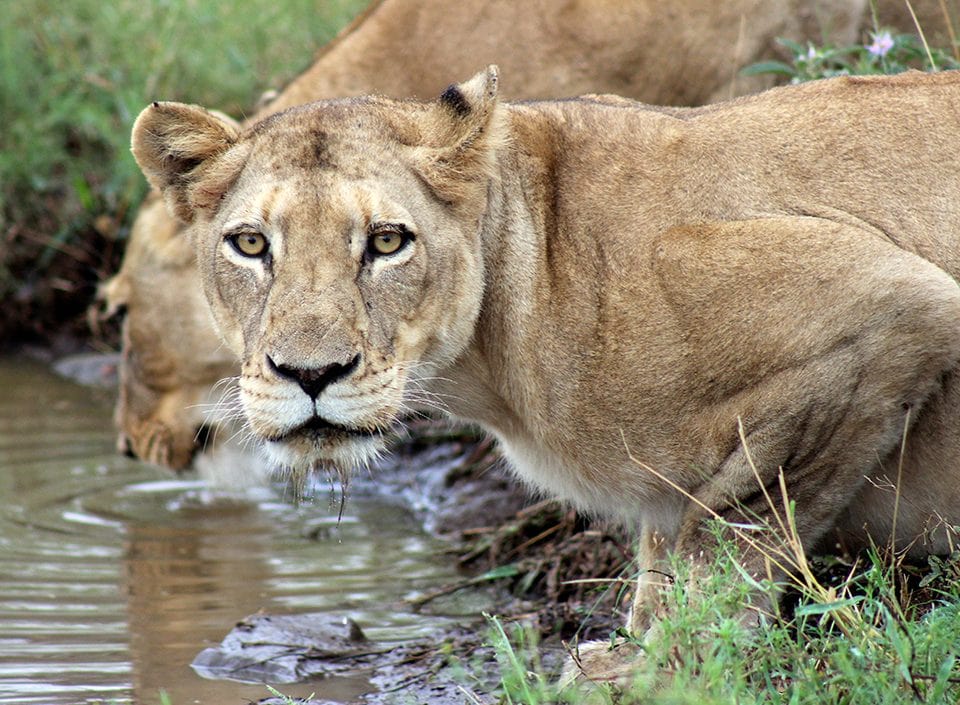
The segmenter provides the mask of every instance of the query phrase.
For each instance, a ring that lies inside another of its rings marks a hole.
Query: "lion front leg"
[[[662,531],[648,525],[642,527],[637,546],[636,564],[638,571],[631,608],[626,627],[633,637],[639,637],[645,634],[656,618],[658,607],[662,606],[662,592],[673,585],[674,580],[669,563],[669,553],[673,548],[675,531]]]
[[[664,590],[673,584],[669,563],[669,551],[673,548],[675,540],[675,530],[663,532],[646,523],[641,529],[638,541],[635,563],[638,573],[633,585],[634,590],[631,607],[626,626],[630,638],[591,641],[575,645],[565,666],[561,682],[568,685],[580,677],[592,682],[624,683],[636,667],[637,659],[642,657],[639,644],[657,619],[658,609],[664,604],[662,596]]]

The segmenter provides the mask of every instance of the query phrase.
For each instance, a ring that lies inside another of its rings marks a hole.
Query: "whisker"
[[[222,378],[215,383],[211,388],[212,391],[216,391],[220,387],[233,383],[238,383],[240,378],[238,374],[234,376],[229,376]]]
[[[403,393],[406,395],[412,393],[418,393],[428,397],[434,397],[440,399],[463,400],[461,396],[445,392],[441,392],[425,388],[415,383],[410,382],[405,388]]]
[[[448,415],[450,410],[443,404],[426,400],[402,400],[398,405],[398,409],[403,412],[421,418],[427,418],[426,412],[431,411],[440,413],[443,415]]]
[[[445,401],[462,402],[465,400],[458,395],[426,389],[413,382],[409,382],[403,390],[403,397],[409,399],[409,398],[430,399],[438,401]]]
[[[424,390],[412,389],[404,390],[403,402],[408,403],[414,403],[437,409],[449,413],[449,402],[463,401],[462,399],[453,395],[441,394]]]

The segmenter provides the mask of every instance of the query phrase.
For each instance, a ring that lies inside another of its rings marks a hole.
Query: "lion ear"
[[[237,178],[246,156],[233,150],[241,133],[237,123],[223,115],[196,106],[167,102],[155,102],[141,112],[134,125],[132,133],[132,151],[137,162],[150,183],[162,192],[167,203],[177,217],[186,223],[192,222],[200,211],[211,211]]]
[[[497,150],[504,140],[505,130],[501,123],[497,100],[499,77],[497,66],[492,65],[466,82],[449,86],[440,96],[431,111],[431,119],[425,131],[425,159],[422,165],[424,177],[444,199],[454,202],[462,199],[476,186],[485,183],[495,170]]]
[[[451,84],[440,96],[438,101],[441,106],[451,113],[455,119],[449,126],[460,138],[470,138],[483,130],[496,106],[499,84],[499,71],[495,65],[491,65],[467,81],[459,84]]]

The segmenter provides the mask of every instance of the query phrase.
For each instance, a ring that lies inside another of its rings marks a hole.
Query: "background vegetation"
[[[310,63],[315,52],[365,5],[364,0],[234,0],[228,3],[196,0],[69,0],[0,0],[0,302],[0,345],[27,339],[50,343],[57,337],[86,334],[85,313],[98,280],[116,270],[133,213],[147,187],[129,152],[130,127],[141,108],[156,98],[203,103],[242,118],[265,90],[279,88]]]

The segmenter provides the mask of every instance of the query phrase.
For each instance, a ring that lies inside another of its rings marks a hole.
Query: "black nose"
[[[270,356],[266,356],[268,366],[280,376],[296,381],[306,394],[315,400],[327,386],[349,375],[358,367],[361,355],[357,354],[348,364],[333,363],[319,368],[303,368],[282,364],[276,364]]]
[[[126,434],[121,432],[118,436],[117,441],[117,449],[118,453],[128,458],[135,459],[138,457],[134,451],[132,444],[129,438]]]
[[[208,424],[203,424],[198,427],[195,436],[195,445],[197,449],[201,451],[206,450],[209,442],[214,438],[215,432],[215,428]]]

